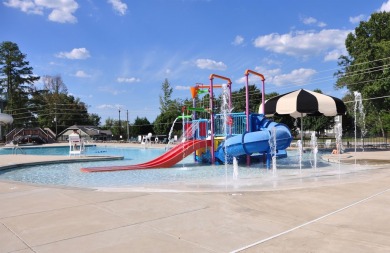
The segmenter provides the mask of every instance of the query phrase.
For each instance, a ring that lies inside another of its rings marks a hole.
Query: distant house
[[[81,137],[87,139],[85,140],[103,141],[107,141],[112,140],[112,134],[111,130],[100,130],[98,127],[94,126],[74,125],[69,127],[63,131],[59,134],[57,140],[60,141],[66,141],[68,140],[68,136],[75,130],[81,135]]]

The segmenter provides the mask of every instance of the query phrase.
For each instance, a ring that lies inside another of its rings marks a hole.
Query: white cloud
[[[381,12],[390,12],[390,0],[386,1],[388,2],[383,3],[379,10]]]
[[[292,70],[290,73],[284,74],[279,74],[266,78],[267,82],[279,86],[287,84],[303,84],[308,83],[313,75],[316,74],[316,71],[312,69],[299,68],[299,69]]]
[[[217,62],[213,60],[209,59],[197,59],[196,62],[195,61],[197,67],[201,69],[218,70],[226,70],[227,66],[222,62]]]
[[[191,88],[188,86],[182,86],[179,85],[175,86],[175,89],[178,90],[188,90]]]
[[[268,78],[272,78],[271,77],[279,74],[280,72],[281,74],[281,69],[278,68],[274,69],[267,69],[263,67],[255,67],[255,71],[258,73],[262,74],[265,78],[267,83],[268,83]],[[261,84],[262,82],[259,76],[254,75],[250,75],[249,74],[248,79],[249,84]],[[234,83],[241,84],[245,84],[246,82],[246,77],[244,76],[235,81]]]
[[[50,12],[47,18],[51,21],[61,23],[76,23],[77,19],[74,15],[79,6],[75,0],[8,0],[3,3],[8,7],[16,8],[26,13],[33,14],[43,15],[45,10],[49,10]]]
[[[118,109],[118,105],[104,104],[97,106],[98,109],[113,109],[117,110]]]
[[[238,46],[236,45],[240,45],[243,44],[244,40],[244,39],[241,35],[237,35],[232,43],[232,44]]]
[[[262,61],[264,64],[269,65],[280,65],[283,63],[281,62],[280,61],[268,58],[263,58]]]
[[[117,80],[117,82],[122,83],[131,83],[140,82],[141,80],[139,78],[131,77],[130,78],[124,77],[118,77]]]
[[[359,22],[363,20],[367,17],[363,14],[353,17],[351,17],[349,18],[349,22],[353,24],[356,24],[361,23]]]
[[[325,27],[326,25],[326,23],[319,21],[315,18],[313,17],[303,17],[305,18],[301,18],[302,22],[307,25],[315,25],[319,27]]]
[[[78,70],[75,75],[77,77],[84,78],[88,78],[92,76],[86,73],[82,70]]]
[[[282,71],[280,68],[272,69],[264,69],[264,68],[262,69],[258,67],[255,68],[256,71],[261,73],[265,76],[267,76],[271,77],[279,75]]]
[[[256,84],[258,85],[262,83],[261,79],[257,76],[253,75],[249,75],[248,78],[248,83],[251,84]],[[234,85],[237,84],[246,84],[246,77],[244,76],[234,81]],[[265,75],[266,81],[268,83],[267,77]],[[261,74],[263,74],[262,72]]]
[[[126,14],[127,8],[127,4],[122,2],[121,0],[107,0],[108,3],[112,5],[113,9],[120,15],[122,16]]]
[[[349,30],[325,29],[318,32],[310,32],[302,31],[294,33],[282,34],[282,35],[275,33],[257,37],[254,42],[254,46],[277,53],[293,56],[307,57],[336,49],[343,50],[345,47],[345,40],[347,36],[351,31]]]
[[[344,50],[340,50],[336,49],[331,51],[330,51],[325,55],[324,60],[325,61],[337,61],[338,59],[341,55],[345,55],[346,53],[346,51]]]
[[[5,6],[13,8],[17,8],[21,10],[23,12],[33,14],[43,15],[43,8],[35,4],[34,1],[13,0],[9,0],[3,2]]]
[[[282,70],[279,68],[271,69],[267,69],[263,67],[255,67],[255,71],[264,75],[267,84],[273,84],[277,86],[296,84],[294,85],[304,84],[308,84],[311,79],[317,72],[313,69],[300,68],[293,70],[289,73],[282,73]],[[261,80],[258,77],[249,75],[249,84],[260,84]],[[241,85],[246,83],[246,77],[242,77],[234,82]]]
[[[324,22],[319,22],[317,23],[318,27],[320,27],[322,28],[328,25]]]
[[[101,86],[102,87],[98,87],[98,90],[103,93],[109,93],[113,95],[118,95],[120,92],[121,94],[121,92],[117,90],[112,88],[113,87],[109,87]]]
[[[56,57],[61,58],[65,58],[74,60],[75,59],[86,59],[90,57],[90,55],[89,51],[85,48],[74,48],[72,51],[68,52],[61,52],[56,55]]]
[[[313,24],[317,23],[317,19],[316,19],[312,17],[306,17],[308,18],[303,18],[302,21],[304,24]]]

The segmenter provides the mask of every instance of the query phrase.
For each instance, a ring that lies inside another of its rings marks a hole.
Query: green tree
[[[40,127],[46,127],[51,128],[54,132],[58,133],[70,126],[75,124],[80,125],[95,125],[96,121],[92,121],[91,115],[87,112],[87,105],[80,100],[80,99],[68,94],[66,86],[62,80],[61,76],[58,75],[54,76],[45,76],[42,78],[44,85],[42,90],[34,90],[34,91],[30,100],[33,105],[35,114]]]
[[[379,132],[384,133],[390,129],[386,119],[390,109],[390,99],[382,96],[389,95],[390,87],[390,12],[380,12],[378,13],[373,13],[368,21],[363,21],[356,27],[354,32],[348,35],[345,43],[348,55],[340,57],[338,64],[343,68],[336,73],[338,79],[335,85],[338,88],[347,88],[352,95],[356,90],[361,93],[364,98],[372,99],[363,103],[366,108],[372,108],[370,112],[375,112],[375,117],[367,116],[367,125],[372,125],[367,129],[375,129],[375,126],[381,126]],[[383,124],[376,124],[380,122]]]
[[[97,114],[93,113],[89,113],[91,114],[88,114],[88,119],[89,125],[96,126],[100,126],[101,122],[101,117]]]
[[[236,112],[245,112],[246,108],[246,89],[247,88],[243,87],[236,91],[232,92],[232,103],[233,111]],[[261,103],[262,93],[255,85],[248,85],[249,97],[249,112],[252,113],[257,113],[259,107]]]
[[[87,109],[87,105],[78,98],[71,95],[67,95],[63,94],[60,98],[62,103],[55,105],[56,115],[57,115],[58,125],[64,129],[71,125],[90,125],[89,116]]]
[[[141,118],[137,116],[135,120],[134,121],[133,125],[130,126],[130,134],[131,136],[146,135],[149,133],[154,133],[153,130],[153,126],[146,117],[142,118]]]
[[[157,134],[161,134],[168,135],[169,131],[172,124],[179,115],[181,115],[181,111],[182,105],[181,101],[177,99],[175,100],[172,99],[173,88],[170,85],[168,79],[165,79],[164,83],[162,83],[162,95],[160,95],[160,113],[157,117],[153,125],[153,131]],[[175,129],[178,130],[179,126],[175,124]]]
[[[102,129],[108,130],[113,128],[115,124],[115,120],[113,118],[109,117],[107,118],[106,118],[104,126],[102,126]]]
[[[161,87],[162,93],[159,97],[160,101],[160,112],[162,113],[166,112],[170,110],[173,102],[171,97],[173,92],[173,89],[170,84],[168,80],[169,79],[165,79]]]
[[[57,125],[57,129],[60,123],[59,117],[59,111],[58,111],[60,104],[66,104],[62,101],[67,95],[67,87],[63,82],[61,76],[58,75],[54,76],[50,76],[46,75],[42,77],[43,86],[42,90],[35,89],[32,96],[31,101],[34,105],[36,113],[39,126],[51,128],[54,132]]]
[[[27,122],[32,120],[33,116],[29,109],[29,95],[31,94],[34,82],[41,78],[33,75],[33,68],[29,66],[29,63],[26,59],[26,55],[21,52],[17,44],[9,41],[5,41],[0,44],[0,89],[4,92],[5,90],[6,104],[6,110],[12,114],[16,114],[14,118],[14,126],[24,126]]]
[[[113,138],[119,140],[120,138],[119,124],[119,120],[116,120],[110,117],[107,117],[105,121],[105,126],[104,124],[101,128],[105,130],[110,130],[113,136]],[[123,131],[120,132],[123,133]],[[123,128],[123,125],[122,126]]]

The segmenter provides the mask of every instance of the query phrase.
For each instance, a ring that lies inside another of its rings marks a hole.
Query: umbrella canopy
[[[337,98],[319,93],[303,89],[293,91],[285,94],[274,97],[264,102],[265,106],[264,114],[268,116],[271,115],[289,115],[295,118],[301,117],[301,143],[303,143],[303,125],[302,118],[305,116],[320,116],[318,115],[332,116],[341,115],[346,113],[346,107],[343,101]],[[261,105],[259,109],[259,113],[263,113],[263,105]]]
[[[334,97],[311,91],[305,89],[302,89],[294,91],[281,95],[277,96],[265,101],[265,107],[264,114],[268,116],[273,115],[289,115],[295,118],[299,117],[303,117],[307,115],[312,116],[317,116],[321,115],[330,116],[342,115],[346,113],[346,107],[344,103],[341,99]],[[261,105],[259,109],[259,113],[263,113],[263,105]]]
[[[0,113],[0,125],[12,124],[13,120],[13,117],[12,116],[8,114]]]

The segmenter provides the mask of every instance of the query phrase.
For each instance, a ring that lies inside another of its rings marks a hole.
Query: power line
[[[373,100],[385,98],[390,98],[390,95],[386,95],[386,96],[377,97],[371,98],[369,98],[361,99],[365,101],[369,100]],[[356,101],[354,100],[349,101],[343,102],[346,103],[351,103]]]
[[[357,70],[348,73],[344,76],[351,77],[349,76],[368,74],[380,71],[386,70],[389,68],[389,64],[383,64],[385,65],[378,66]],[[290,85],[279,87],[277,91],[288,89],[292,87],[298,87],[326,82],[326,81],[335,79],[333,77],[323,77],[314,79],[307,83],[296,82],[294,83],[300,85]],[[379,59],[358,63],[348,66],[349,68],[358,66],[363,65],[371,64],[380,61],[384,61],[390,59],[390,57],[386,57]],[[348,85],[362,84],[375,81],[384,80],[390,79],[390,77],[381,78],[363,81],[357,82]],[[56,104],[59,106],[63,106],[88,107],[83,101],[78,104],[73,103],[69,104]],[[38,105],[31,107],[14,109],[11,111],[30,110],[33,108],[44,108],[45,105]],[[155,112],[155,109],[138,110],[132,111],[136,113]],[[319,71],[316,73],[323,73],[328,72],[334,70],[342,70],[342,68],[335,68]],[[61,108],[62,111],[66,110],[67,111],[75,111],[84,110],[79,108],[69,109]],[[46,111],[46,109],[41,109],[43,110],[38,110],[32,111],[29,113],[39,113],[42,111]],[[231,98],[237,98],[245,96],[245,94],[241,95],[237,94]],[[256,94],[254,92],[249,94],[249,96]],[[250,102],[259,102],[261,101],[253,100]],[[26,112],[22,113],[16,114],[13,115],[25,114]],[[271,92],[276,89],[270,88]],[[389,96],[383,96],[382,98],[386,98]],[[371,99],[377,99],[376,97]],[[47,110],[53,110],[52,108]],[[369,99],[363,99],[366,100],[371,100]],[[252,85],[256,85],[255,83]]]

